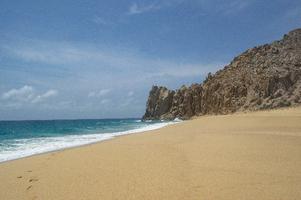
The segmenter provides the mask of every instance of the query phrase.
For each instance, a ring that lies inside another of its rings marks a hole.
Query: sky
[[[184,84],[200,83],[208,73],[221,69],[235,57],[249,48],[280,39],[290,30],[301,27],[301,0],[160,0],[117,0],[62,0],[40,1],[28,0],[24,1],[0,0],[0,120],[67,119],[141,117],[144,113],[149,91],[153,85],[162,85],[174,90]]]

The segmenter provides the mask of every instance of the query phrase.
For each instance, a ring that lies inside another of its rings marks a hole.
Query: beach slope
[[[208,200],[212,199],[235,200],[253,200],[301,199],[301,107],[295,108],[217,116],[205,116],[141,134],[134,134],[125,136],[91,145],[59,151],[8,162],[0,163],[0,199],[10,200],[31,199],[53,199],[57,200],[78,199],[135,199],[139,200],[156,199],[180,200],[187,199]]]

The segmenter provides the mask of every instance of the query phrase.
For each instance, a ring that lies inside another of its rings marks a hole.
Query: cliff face
[[[193,116],[209,114],[223,114],[232,113],[238,111],[268,109],[293,105],[301,104],[301,29],[297,29],[284,35],[283,39],[272,43],[250,49],[233,59],[233,61],[223,69],[218,71],[213,75],[209,74],[205,81],[201,84],[194,84],[189,87],[183,86],[179,89],[175,91],[162,87],[153,86],[149,94],[146,112],[142,119],[172,119],[177,118],[187,119]]]

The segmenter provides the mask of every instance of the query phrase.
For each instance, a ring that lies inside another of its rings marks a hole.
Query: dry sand
[[[31,157],[0,164],[0,200],[14,200],[31,199],[54,200],[85,199],[123,200],[132,199],[143,200],[147,199],[158,200],[188,199],[209,200],[225,199],[230,200],[259,200],[301,200],[301,107],[290,109],[221,116],[208,116],[199,118],[153,131],[125,136],[95,144]]]

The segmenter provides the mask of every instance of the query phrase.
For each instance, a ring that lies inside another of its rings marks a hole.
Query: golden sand
[[[127,200],[131,199],[144,200],[148,199],[157,200],[192,199],[203,200],[278,200],[301,200],[301,107],[289,109],[220,116],[208,116],[199,118],[163,128],[158,130],[124,136],[95,144],[21,159],[0,164],[0,200],[43,199],[60,200],[79,199]]]

